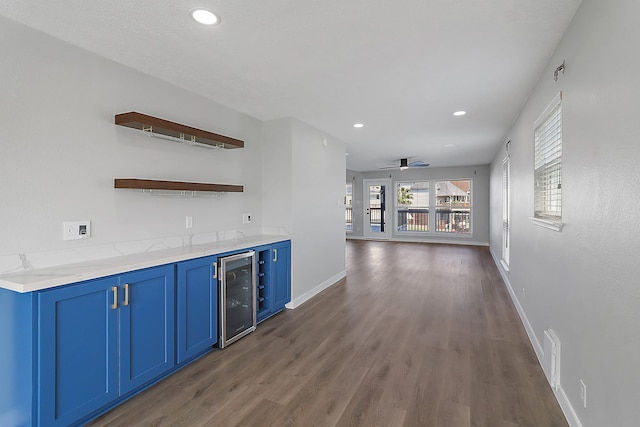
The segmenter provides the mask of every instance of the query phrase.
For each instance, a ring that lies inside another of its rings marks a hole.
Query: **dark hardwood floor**
[[[347,241],[347,277],[295,310],[287,310],[260,324],[256,332],[222,350],[216,350],[94,421],[93,426],[503,426],[567,426],[566,422],[540,367],[488,249],[483,247],[364,241]]]

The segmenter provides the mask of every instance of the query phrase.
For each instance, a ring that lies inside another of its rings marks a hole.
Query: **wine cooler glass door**
[[[222,258],[220,260],[221,284],[220,313],[221,317],[220,322],[221,333],[220,340],[220,349],[256,329],[256,308],[255,304],[256,298],[255,271],[255,251],[249,252]]]

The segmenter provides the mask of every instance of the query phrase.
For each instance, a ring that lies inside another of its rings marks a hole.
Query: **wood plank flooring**
[[[260,324],[258,330],[223,350],[216,350],[94,421],[93,426],[440,426],[538,427],[567,426],[566,421],[548,385],[488,249],[483,247],[364,241],[347,241],[347,277],[295,310],[287,310]]]

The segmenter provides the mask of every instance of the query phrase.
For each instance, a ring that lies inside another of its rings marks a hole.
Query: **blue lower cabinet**
[[[218,300],[217,255],[154,267],[27,294],[0,289],[0,340],[8,344],[9,350],[0,353],[0,418],[19,426],[75,426],[120,403],[153,382],[167,375],[210,349],[218,340]],[[257,254],[257,318],[261,321],[282,310],[291,299],[291,249],[290,240],[254,248]]]
[[[271,278],[272,286],[272,309],[275,313],[285,308],[285,305],[291,301],[291,280],[290,276],[291,266],[291,245],[290,241],[286,241],[272,244],[273,257]]]
[[[174,367],[175,363],[174,346],[174,329],[175,319],[174,298],[175,294],[174,283],[174,266],[170,265],[130,273],[120,276],[120,282],[123,292],[119,313],[120,319],[120,394],[124,394],[160,376]]]
[[[285,308],[285,305],[291,301],[291,281],[290,277],[291,255],[291,245],[290,241],[284,241],[256,249],[258,262],[257,269],[257,321],[260,322],[281,311]]]
[[[177,364],[188,360],[209,349],[217,343],[218,331],[218,306],[217,257],[211,256],[177,263],[176,271],[177,275]]]
[[[99,409],[118,397],[118,310],[113,308],[114,289],[118,289],[118,278],[107,278],[41,293],[38,298],[39,312],[39,344],[38,348],[39,370],[39,426],[68,426],[90,413]]]
[[[174,266],[170,265],[157,267],[102,279],[98,279],[61,288],[40,292],[38,298],[38,362],[39,366],[38,387],[38,423],[42,426],[70,426],[112,403],[121,396],[157,378],[174,367],[174,327],[175,321],[174,298]]]

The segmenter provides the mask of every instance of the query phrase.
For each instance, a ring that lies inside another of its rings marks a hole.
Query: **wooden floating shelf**
[[[151,136],[163,137],[167,137],[173,140],[207,146],[211,148],[222,148],[227,149],[240,148],[244,148],[244,141],[170,121],[136,112],[128,112],[115,115],[115,124],[118,125],[140,130]]]
[[[178,191],[193,191],[216,192],[243,192],[243,185],[216,184],[191,182],[170,181],[143,179],[124,178],[122,179],[114,179],[114,188],[125,189],[159,190]]]

